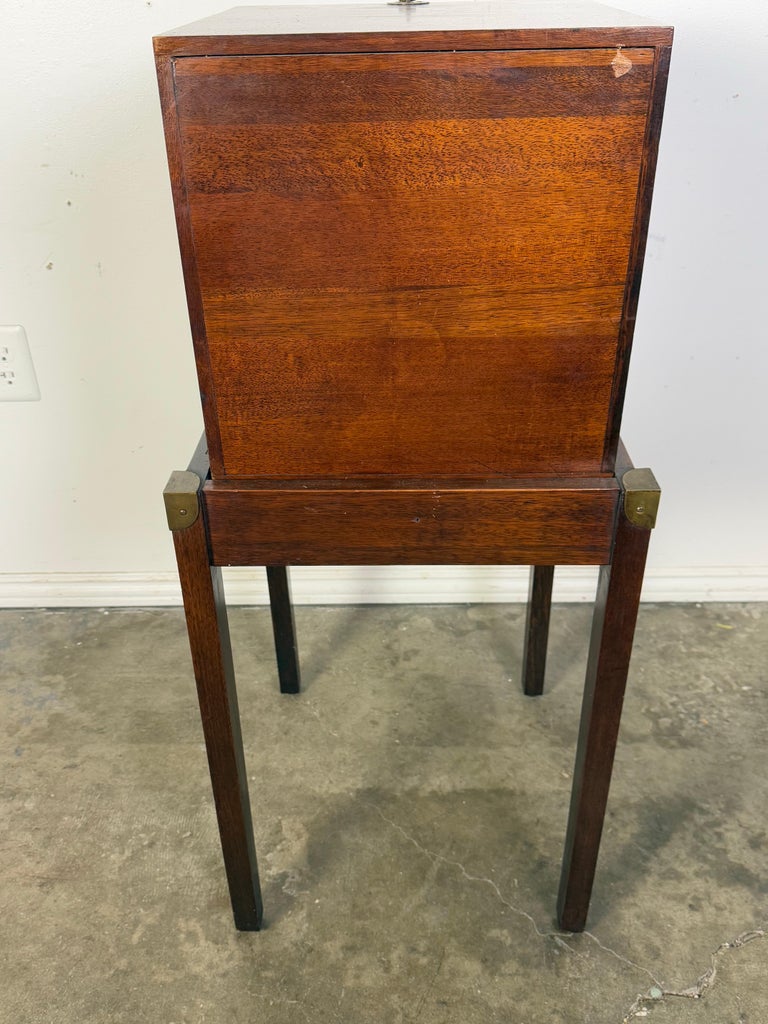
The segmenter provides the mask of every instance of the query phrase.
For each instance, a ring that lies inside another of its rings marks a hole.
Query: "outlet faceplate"
[[[35,401],[40,399],[40,393],[24,327],[17,325],[0,325],[0,401]]]

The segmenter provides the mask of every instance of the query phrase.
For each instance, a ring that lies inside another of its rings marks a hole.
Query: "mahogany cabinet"
[[[165,495],[177,551],[235,917],[239,927],[258,928],[261,912],[219,565],[267,565],[282,690],[298,690],[298,666],[286,566],[303,564],[472,563],[530,564],[533,568],[524,675],[529,695],[542,689],[553,565],[570,563],[603,565],[559,908],[563,927],[584,927],[648,540],[659,492],[650,472],[634,470],[620,446],[619,429],[640,283],[672,31],[591,3],[433,3],[239,8],[155,38],[155,47],[171,178],[205,426],[205,443],[188,471],[174,474]]]

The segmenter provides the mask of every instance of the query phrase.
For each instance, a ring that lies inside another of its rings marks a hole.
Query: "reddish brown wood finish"
[[[204,517],[200,515],[192,526],[173,531],[173,535],[212,786],[235,924],[240,930],[258,930],[262,917],[262,906],[238,707],[225,603],[221,580],[221,570],[210,566]]]
[[[424,33],[396,33],[316,34],[309,36],[284,35],[280,36],[159,36],[155,38],[154,51],[157,57],[204,56],[209,53],[237,56],[244,54],[254,55],[330,53],[455,51],[467,47],[467,33],[463,31]],[[663,27],[608,27],[587,29],[477,31],[472,33],[472,42],[478,50],[505,49],[535,49],[592,48],[622,46],[665,46],[672,42],[672,29]]]
[[[619,491],[613,480],[599,479],[570,486],[559,481],[548,485],[476,489],[381,489],[375,490],[266,488],[209,481],[203,492],[208,519],[212,562],[220,565],[437,564],[454,563],[477,564],[599,564],[608,560]]]
[[[409,473],[443,476],[604,472],[606,424],[611,416],[613,378],[655,51],[640,48],[624,50],[632,70],[617,79],[612,68],[616,50],[591,50],[329,55],[184,59],[175,61],[175,92],[188,217],[204,324],[196,323],[209,405],[206,429],[220,440],[221,464],[212,458],[213,478]]]
[[[594,20],[595,8],[583,12],[577,2],[565,2],[557,9],[550,5],[543,9],[539,26],[519,19],[517,6],[501,3],[493,5],[459,4],[431,4],[429,8],[387,11],[384,5],[340,5],[323,13],[322,26],[293,9],[288,27],[284,10],[266,7],[240,7],[156,37],[153,44],[157,55],[188,56],[213,54],[279,54],[353,52],[453,51],[465,48],[469,34],[476,49],[541,49],[586,48],[606,46],[662,46],[672,44],[672,28],[637,24],[615,12],[607,12],[601,24]]]
[[[206,425],[205,437],[211,466],[221,466],[222,460],[210,360],[205,337],[205,323],[198,279],[196,272],[194,248],[186,198],[186,186],[181,158],[179,129],[177,123],[173,77],[173,65],[171,61],[158,59],[156,65],[173,199],[186,294],[204,421]]]
[[[589,906],[609,789],[650,535],[650,531],[631,525],[621,509],[618,519],[615,543],[611,564],[601,567],[586,679],[558,904],[558,920],[562,928],[576,932],[584,929]]]
[[[672,30],[630,25],[576,28],[578,1],[558,6],[552,28],[513,26],[516,4],[455,4],[384,13],[372,6],[235,12],[154,40],[175,206],[212,471],[200,494],[202,515],[193,525],[174,534],[224,854],[237,927],[258,928],[261,908],[225,610],[217,565],[267,564],[282,689],[298,690],[298,662],[285,566],[307,564],[534,564],[525,661],[526,693],[541,692],[554,564],[602,565],[558,908],[563,928],[584,928],[603,821],[649,533],[628,523],[621,506],[621,475],[630,465],[618,435],[643,259]]]
[[[607,470],[614,469],[617,447],[620,442],[620,429],[638,304],[650,215],[660,136],[671,54],[671,46],[658,47],[651,93],[651,104],[647,120],[641,172],[620,333],[616,356],[611,411],[607,426],[603,467]]]

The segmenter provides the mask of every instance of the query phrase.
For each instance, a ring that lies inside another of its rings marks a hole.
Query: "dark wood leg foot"
[[[262,920],[262,904],[257,865],[229,634],[220,570],[210,566],[203,518],[200,514],[191,526],[173,530],[173,534],[214,798],[227,877],[236,927],[246,931],[259,930]]]
[[[612,563],[601,568],[591,639],[558,904],[558,921],[563,929],[577,933],[585,928],[608,794],[650,534],[650,530],[632,525],[620,510]]]
[[[295,694],[300,692],[300,673],[294,616],[290,590],[290,583],[287,566],[267,566],[266,570],[269,590],[271,613],[281,693]]]
[[[527,696],[537,696],[543,693],[554,571],[554,566],[531,566],[530,580],[525,631],[525,640],[523,658],[523,690]]]

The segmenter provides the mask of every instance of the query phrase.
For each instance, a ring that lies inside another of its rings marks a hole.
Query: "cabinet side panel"
[[[176,61],[176,88],[189,212],[226,476],[279,477],[393,473],[436,476],[595,473],[602,468],[650,91],[653,49],[625,49],[617,66],[615,50],[532,51],[185,59]]]
[[[157,57],[156,66],[173,200],[191,330],[207,441],[212,474],[217,477],[223,474],[221,447],[214,383],[206,334],[204,315],[188,208],[187,187],[184,176],[181,141],[177,113],[173,68],[174,61],[170,58]]]
[[[615,369],[612,399],[605,442],[604,471],[613,472],[620,439],[620,431],[633,337],[637,313],[649,222],[671,53],[671,47],[662,47],[657,50],[651,92],[639,189],[621,329]]]

